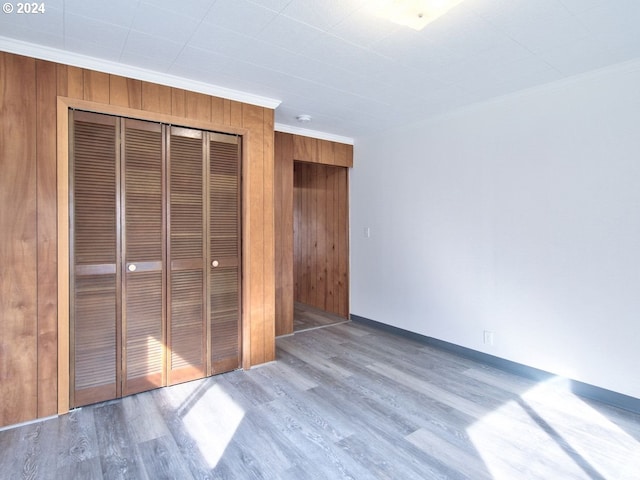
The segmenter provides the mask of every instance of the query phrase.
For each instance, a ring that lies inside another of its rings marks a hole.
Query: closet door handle
[[[214,268],[219,266],[219,262],[217,260],[213,260],[211,264]]]
[[[136,271],[137,268],[135,264],[129,264],[127,268],[129,272],[133,272]]]

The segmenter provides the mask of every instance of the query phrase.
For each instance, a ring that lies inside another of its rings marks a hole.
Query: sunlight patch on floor
[[[497,409],[487,414],[483,418],[467,428],[467,432],[474,446],[480,455],[493,479],[536,478],[561,478],[557,469],[549,462],[541,461],[541,458],[553,459],[554,463],[560,458],[564,458],[564,452],[528,415],[524,409],[515,401],[509,401]],[[563,466],[565,476],[571,478],[580,478],[581,471],[578,466],[569,461],[567,466]],[[531,451],[536,452],[532,457]]]
[[[553,379],[539,384],[522,394],[518,400],[512,400],[484,416],[466,430],[493,479],[531,478],[606,478],[627,479],[636,478],[640,469],[640,443],[619,427],[576,396],[554,385],[565,380]],[[584,425],[590,425],[586,431]]]
[[[218,385],[208,386],[200,397],[191,401],[188,397],[184,398],[184,410],[183,421],[186,431],[197,445],[201,455],[210,468],[214,468],[219,462],[241,423],[245,413],[243,409],[235,403],[231,397]]]
[[[556,388],[552,385],[559,380],[553,379],[548,382],[537,385],[522,395],[522,399],[552,428],[571,446],[573,450],[605,478],[628,479],[640,479],[640,443],[617,425],[577,396]],[[590,425],[588,433],[581,428],[586,422]]]

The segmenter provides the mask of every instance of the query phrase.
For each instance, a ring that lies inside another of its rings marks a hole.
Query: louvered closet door
[[[205,177],[203,173],[205,152],[202,131],[175,127],[171,127],[168,162],[169,180],[168,184],[169,194],[168,250],[170,265],[170,274],[168,280],[168,294],[169,298],[168,313],[168,383],[173,384],[206,376],[206,316],[205,299],[206,226]]]
[[[163,193],[164,177],[163,173],[164,153],[163,127],[156,123],[125,119],[122,137],[123,152],[122,159],[122,205],[123,297],[122,330],[123,396],[162,386],[164,382],[164,320],[165,316],[164,279],[164,204]]]
[[[209,133],[209,210],[210,214],[209,229],[209,238],[210,260],[209,266],[210,312],[210,341],[211,375],[239,368],[240,364],[240,187],[240,149],[239,138],[235,136]]]
[[[119,162],[117,144],[119,129],[118,118],[108,116],[76,111],[71,113],[70,124],[71,135],[70,150],[70,235],[71,313],[70,317],[71,335],[70,344],[72,369],[70,373],[71,393],[70,403],[72,407],[114,398],[120,395],[118,383],[119,347],[117,327],[119,320],[118,304],[117,300],[120,294],[120,273],[117,267],[119,254],[118,212],[116,203],[119,180]]]

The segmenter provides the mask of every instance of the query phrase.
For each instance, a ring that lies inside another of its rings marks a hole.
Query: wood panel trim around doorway
[[[304,136],[289,134],[284,135],[288,135],[293,149],[292,155],[294,160],[320,164],[351,168],[353,167],[353,145],[346,144]]]
[[[70,386],[70,322],[69,241],[69,109],[75,109],[182,126],[204,130],[221,132],[243,136],[247,144],[251,144],[251,129],[237,127],[153,112],[65,97],[57,97],[57,104],[57,228],[58,292],[58,414],[68,413],[70,406],[69,390]],[[251,367],[250,338],[251,332],[248,308],[243,308],[242,317],[242,368]],[[248,292],[251,280],[249,272],[244,271],[242,290]],[[242,168],[245,172],[248,160],[248,149],[242,149]],[[242,186],[243,205],[248,204],[249,193],[243,181]],[[243,252],[249,244],[243,239]],[[243,212],[248,208],[244,205]],[[243,218],[243,223],[247,220]]]
[[[275,196],[276,210],[275,225],[276,247],[276,337],[293,333],[294,301],[300,300],[294,296],[295,283],[294,278],[294,164],[298,163],[320,169],[329,167],[344,170],[346,187],[341,189],[334,203],[336,208],[330,212],[330,216],[338,213],[337,204],[344,205],[342,211],[344,228],[337,231],[334,224],[331,238],[338,242],[332,252],[341,252],[343,256],[327,255],[337,259],[335,268],[331,268],[332,274],[330,282],[340,283],[342,301],[334,302],[336,289],[332,287],[332,300],[328,303],[324,301],[312,302],[316,307],[327,309],[348,318],[349,308],[349,256],[348,231],[349,168],[353,166],[353,146],[334,142],[280,132],[275,132]],[[324,188],[330,187],[333,192],[338,186],[332,179],[329,185],[325,181]],[[337,275],[340,270],[345,275]],[[324,278],[325,286],[328,279]]]

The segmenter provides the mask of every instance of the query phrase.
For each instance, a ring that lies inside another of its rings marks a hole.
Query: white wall
[[[640,398],[640,136],[640,62],[629,63],[460,110],[455,113],[356,142],[355,167],[351,173],[351,313]],[[495,331],[495,345],[483,344],[483,330]],[[364,236],[364,227],[371,228],[371,238]]]

